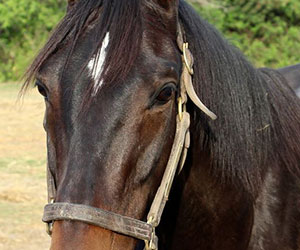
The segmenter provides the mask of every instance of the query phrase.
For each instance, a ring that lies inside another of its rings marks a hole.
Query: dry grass
[[[14,84],[0,84],[0,190],[0,249],[7,250],[12,250],[21,249],[25,250],[48,249],[50,240],[45,231],[45,226],[41,221],[43,206],[46,201],[46,182],[45,175],[46,171],[45,164],[46,155],[45,150],[45,134],[42,128],[44,106],[42,98],[33,90],[28,93],[23,102],[16,103],[18,92],[20,85]]]

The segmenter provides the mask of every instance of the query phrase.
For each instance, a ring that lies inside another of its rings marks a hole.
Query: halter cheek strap
[[[183,90],[181,93],[182,96],[187,95],[194,104],[209,117],[213,120],[217,120],[217,116],[204,105],[197,95],[194,89],[192,82],[192,76],[194,73],[193,67],[194,61],[193,55],[189,49],[189,46],[187,42],[184,42],[184,37],[182,33],[183,31],[179,24],[178,32],[177,41],[178,46],[182,53],[182,59],[183,65],[181,77],[181,87]]]
[[[145,250],[158,250],[158,239],[155,233],[155,228],[159,225],[163,211],[165,207],[176,172],[180,172],[184,164],[187,152],[190,142],[189,125],[190,127],[190,116],[186,109],[186,105],[188,97],[205,113],[214,120],[217,117],[200,101],[195,92],[192,85],[193,63],[193,57],[188,47],[188,44],[183,42],[183,36],[180,27],[177,41],[182,54],[182,72],[180,84],[180,94],[178,100],[178,113],[176,119],[176,132],[169,159],[160,185],[155,196],[147,217],[147,222],[142,221],[98,208],[80,204],[62,203],[55,203],[56,189],[54,177],[48,166],[48,188],[49,204],[45,205],[44,212],[43,221],[47,223],[47,231],[51,236],[53,222],[59,220],[71,220],[78,221],[94,225],[118,233],[136,238],[145,241]]]

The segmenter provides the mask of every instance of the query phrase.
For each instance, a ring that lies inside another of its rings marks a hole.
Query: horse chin
[[[79,222],[63,221],[58,221],[54,223],[52,237],[51,246],[50,250],[124,250],[138,250],[143,249],[142,245],[137,240],[130,237],[121,235],[104,229],[83,223]]]

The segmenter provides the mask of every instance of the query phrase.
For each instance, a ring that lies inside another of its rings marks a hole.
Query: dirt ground
[[[45,226],[41,221],[44,203],[46,203],[46,156],[45,135],[42,126],[44,107],[43,99],[38,95],[36,89],[29,91],[24,100],[17,102],[17,98],[20,85],[16,84],[0,84],[0,250],[14,250],[18,249],[27,250],[43,250],[49,249],[50,240],[45,231]]]

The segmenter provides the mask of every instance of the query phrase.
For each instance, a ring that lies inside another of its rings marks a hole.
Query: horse
[[[300,64],[296,64],[296,65],[289,66],[277,69],[286,79],[291,87],[296,93],[299,98],[300,96]]]
[[[49,203],[45,208],[43,219],[48,225],[48,231],[52,235],[51,250],[157,249],[254,250],[300,250],[300,105],[299,100],[279,71],[267,69],[258,69],[251,65],[239,50],[226,41],[218,31],[198,15],[189,4],[182,0],[129,0],[125,1],[109,0],[69,0],[66,14],[28,70],[24,90],[34,81],[46,104],[44,127],[47,133]]]

